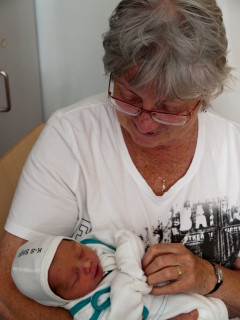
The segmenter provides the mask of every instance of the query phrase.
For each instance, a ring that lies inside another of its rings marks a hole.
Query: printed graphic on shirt
[[[201,202],[191,204],[188,200],[181,206],[176,205],[171,208],[166,226],[159,220],[157,225],[153,226],[152,230],[145,229],[145,233],[140,235],[147,248],[153,243],[161,243],[165,242],[170,243],[183,243],[187,248],[200,257],[210,261],[214,261],[224,266],[231,268],[233,265],[240,250],[240,206],[229,205],[227,198],[215,200],[208,200]]]
[[[79,241],[86,235],[92,231],[91,222],[83,218],[81,221],[81,222],[77,230],[74,234],[74,238]]]

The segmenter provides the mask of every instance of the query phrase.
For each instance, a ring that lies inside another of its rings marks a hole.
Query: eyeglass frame
[[[132,104],[120,99],[113,96],[110,89],[112,78],[112,73],[111,73],[109,78],[108,93],[108,98],[111,106],[113,107],[120,112],[127,114],[134,117],[140,116],[143,112],[148,113],[149,113],[153,121],[157,123],[166,124],[164,125],[182,126],[187,124],[191,118],[194,112],[197,108],[198,107],[201,100],[198,100],[198,101],[191,111],[187,114],[175,114],[166,112],[156,111],[150,111],[143,108],[138,107]],[[185,123],[173,123],[159,120],[155,120],[153,117],[153,113],[168,115],[179,116],[179,118],[181,118],[185,119]],[[131,115],[128,113],[122,110],[121,107],[117,108],[110,100],[111,98],[115,100],[126,104],[127,105],[136,109],[140,112],[139,113],[135,115]],[[186,118],[190,117],[189,118],[189,119]]]

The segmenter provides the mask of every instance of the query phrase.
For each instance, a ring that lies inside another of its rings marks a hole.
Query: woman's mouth
[[[161,130],[153,131],[142,132],[140,129],[139,131],[139,129],[135,123],[134,122],[134,126],[136,130],[139,134],[144,135],[142,136],[152,137],[156,136],[160,134],[164,131],[165,131],[163,127]]]

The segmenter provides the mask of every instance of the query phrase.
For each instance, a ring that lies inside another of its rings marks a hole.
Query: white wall
[[[225,116],[239,123],[240,123],[240,43],[239,39],[240,23],[239,17],[240,11],[240,0],[217,0],[218,4],[222,8],[224,20],[226,28],[229,45],[229,64],[236,69],[232,72],[236,79],[231,86],[231,91],[229,90],[226,91],[216,99],[213,103],[214,109],[216,110]]]
[[[106,90],[107,84],[102,64],[103,49],[102,48],[102,33],[106,31],[108,27],[108,18],[119,0],[35,0],[39,43],[41,74],[42,79],[43,99],[45,119],[56,109],[73,103],[87,96]],[[230,64],[236,68],[234,73],[240,80],[240,43],[238,34],[240,27],[240,22],[238,18],[240,11],[240,0],[218,0],[219,5],[222,7],[229,41],[230,54],[229,57]],[[238,80],[233,87],[233,91],[224,93],[214,101],[213,105],[219,112],[240,123],[240,83]]]
[[[102,45],[102,33],[106,31],[108,27],[108,18],[119,0],[35,0],[38,35],[43,97],[44,112],[45,120],[56,109],[73,103],[83,98],[106,90],[107,82],[105,78],[102,63],[103,50]]]

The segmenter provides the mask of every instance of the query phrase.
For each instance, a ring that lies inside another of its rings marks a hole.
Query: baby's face
[[[97,254],[91,249],[86,246],[74,241],[62,240],[57,250],[48,272],[48,279],[49,285],[53,292],[54,292],[63,299],[70,300],[76,299],[84,296],[94,290],[103,277],[103,271]]]

